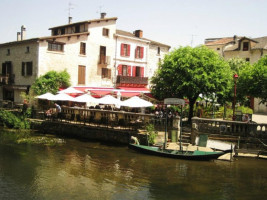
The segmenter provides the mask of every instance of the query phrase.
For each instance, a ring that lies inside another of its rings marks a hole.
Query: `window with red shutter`
[[[127,56],[130,56],[130,45],[127,45]]]
[[[136,74],[136,66],[133,66],[133,69],[132,76],[134,76],[135,78]]]
[[[122,65],[119,65],[118,68],[118,75],[121,76],[122,74]]]
[[[131,76],[131,66],[128,66],[128,71],[127,76]]]
[[[140,58],[143,58],[144,56],[144,47],[141,47],[140,50]]]
[[[121,54],[119,55],[124,56],[124,45],[125,44],[121,43]]]
[[[144,67],[141,67],[141,77],[144,77]]]

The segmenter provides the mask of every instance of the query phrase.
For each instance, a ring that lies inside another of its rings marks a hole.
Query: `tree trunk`
[[[193,113],[194,105],[196,101],[197,98],[194,98],[190,99],[189,97],[189,112],[188,121],[191,125],[191,118],[193,117]]]

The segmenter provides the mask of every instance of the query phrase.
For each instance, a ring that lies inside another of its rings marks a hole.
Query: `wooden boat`
[[[159,156],[164,157],[180,159],[191,160],[200,160],[205,161],[217,159],[219,157],[227,153],[231,152],[231,150],[221,151],[208,152],[204,151],[194,150],[196,151],[189,151],[173,150],[165,149],[158,147],[152,146],[148,146],[136,144],[129,144],[129,148],[146,154]]]
[[[201,160],[205,161],[212,160],[216,159],[223,155],[227,153],[229,153],[233,150],[219,151],[212,151],[214,152],[206,151],[202,151],[196,150],[192,151],[176,150],[166,149],[165,147],[167,143],[166,144],[167,132],[167,113],[169,112],[166,112],[165,134],[165,141],[163,147],[164,148],[159,147],[151,146],[140,145],[138,139],[134,137],[130,137],[132,138],[130,139],[134,141],[134,144],[130,143],[129,144],[129,148],[147,154],[159,156],[164,157],[180,159],[193,160]],[[181,126],[180,135],[180,149],[182,149],[182,137],[181,139],[182,133],[182,126],[183,106],[185,105],[185,101],[182,99],[172,98],[168,98],[164,100],[164,104],[168,105],[173,104],[181,105],[181,111],[180,128]]]

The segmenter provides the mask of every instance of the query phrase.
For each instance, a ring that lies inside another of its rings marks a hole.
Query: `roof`
[[[171,46],[161,43],[145,38],[141,37],[143,38],[140,38],[134,35],[133,33],[121,30],[118,30],[117,28],[116,33],[116,34],[125,36],[130,37],[137,39],[141,39],[146,40],[150,42],[150,44],[155,45],[161,46],[169,48],[171,48]]]
[[[91,33],[87,32],[83,32],[81,33],[65,34],[64,35],[48,36],[36,38],[27,39],[18,41],[14,41],[6,43],[0,44],[0,48],[2,46],[6,46],[16,44],[16,45],[18,44],[22,44],[26,43],[39,41],[42,40],[54,39],[59,38],[67,37],[71,36],[84,35],[88,35]]]
[[[97,22],[104,21],[112,20],[116,20],[119,18],[115,17],[111,17],[113,18],[106,18],[96,19],[83,21],[74,23],[67,24],[54,27],[48,29],[50,30],[58,28],[66,27],[76,25],[87,23]]]
[[[234,42],[234,38],[232,37],[227,37],[223,38],[220,38],[214,41],[209,42],[204,45],[208,46],[219,45],[227,44],[233,42]]]
[[[267,36],[263,36],[265,37],[253,38],[253,39],[258,42],[253,48],[254,49],[267,49]]]

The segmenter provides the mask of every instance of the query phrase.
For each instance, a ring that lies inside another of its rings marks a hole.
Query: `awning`
[[[138,96],[141,94],[138,92],[121,92],[121,97],[129,97]]]
[[[129,91],[134,92],[139,92],[146,93],[150,93],[150,90],[144,87],[118,87],[118,89],[124,90],[128,92],[131,92]]]
[[[111,93],[111,91],[99,90],[91,90],[89,91],[93,94],[91,95],[94,95],[104,96]]]

